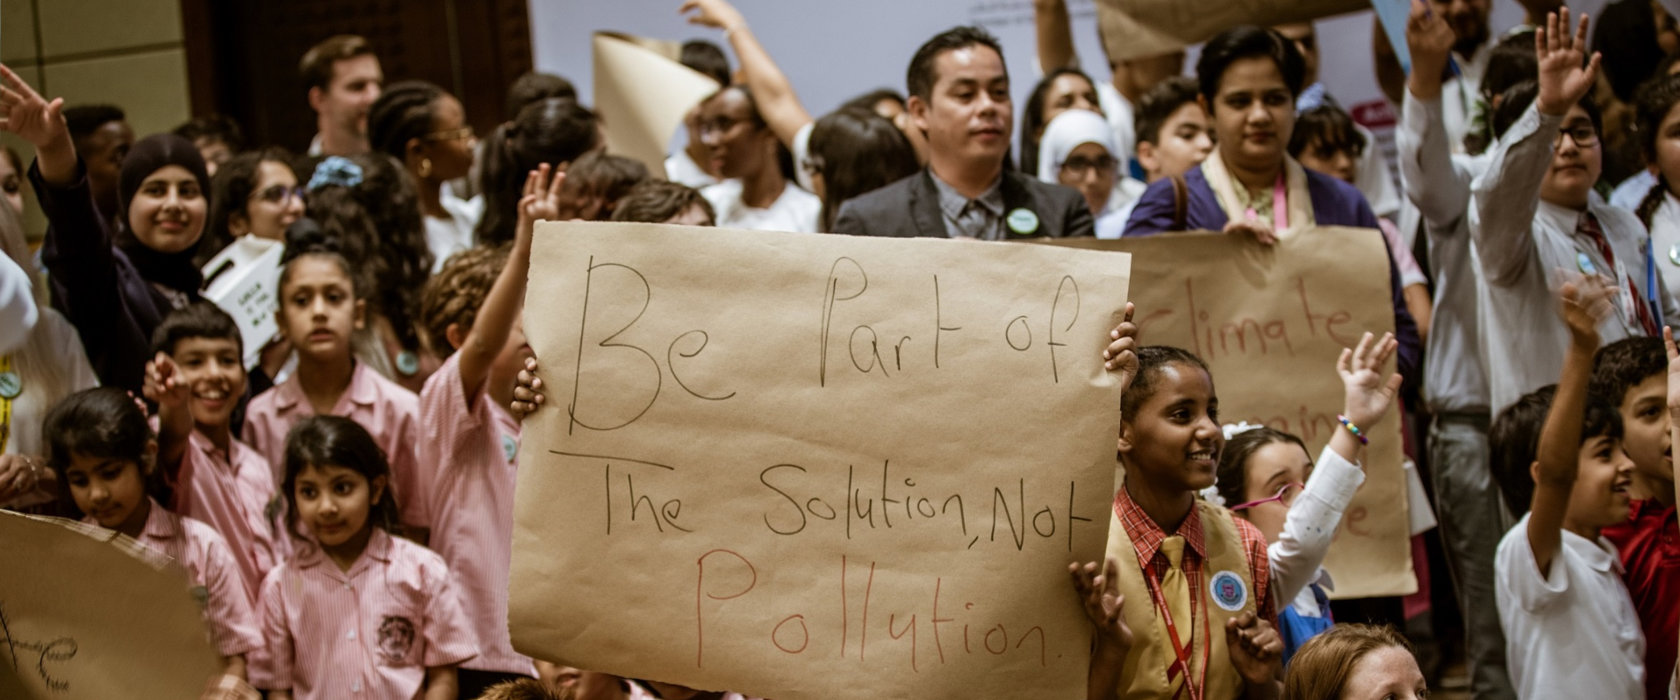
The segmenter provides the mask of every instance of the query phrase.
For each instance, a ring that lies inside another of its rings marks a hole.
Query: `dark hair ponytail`
[[[474,234],[479,244],[498,245],[512,241],[515,236],[519,201],[528,172],[545,163],[555,167],[571,162],[600,145],[597,115],[572,100],[563,98],[545,98],[526,105],[513,120],[497,127],[486,139],[481,157],[480,188],[484,198],[485,208]]]
[[[317,415],[303,419],[289,431],[285,444],[283,492],[289,508],[288,530],[294,537],[298,536],[297,521],[296,480],[301,471],[310,467],[335,466],[355,471],[369,482],[370,493],[374,481],[383,477],[385,485],[378,501],[370,504],[369,523],[395,535],[403,535],[393,491],[394,483],[386,456],[368,431],[353,420],[339,416]]]

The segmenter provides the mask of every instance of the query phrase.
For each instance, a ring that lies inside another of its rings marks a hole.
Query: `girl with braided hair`
[[[473,163],[476,139],[459,100],[436,85],[423,81],[404,81],[386,87],[369,112],[368,132],[373,150],[390,156],[400,162],[415,182],[420,210],[423,216],[426,242],[433,256],[432,272],[437,272],[449,256],[473,246],[473,232],[483,212],[482,196],[463,199],[453,193],[446,183],[467,175]]]
[[[1650,233],[1653,259],[1661,274],[1664,286],[1670,294],[1680,298],[1680,202],[1675,185],[1680,184],[1680,108],[1680,76],[1669,75],[1649,82],[1639,90],[1636,100],[1637,131],[1643,157],[1657,178],[1638,206],[1636,213]]]

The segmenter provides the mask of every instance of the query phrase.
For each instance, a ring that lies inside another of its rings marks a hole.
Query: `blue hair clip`
[[[355,187],[363,182],[363,170],[355,162],[340,156],[329,156],[318,165],[307,186],[308,190],[312,192],[328,185],[336,185],[346,187]]]

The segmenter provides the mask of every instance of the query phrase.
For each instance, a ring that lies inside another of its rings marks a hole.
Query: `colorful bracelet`
[[[1337,419],[1351,434],[1357,438],[1362,445],[1368,445],[1368,439],[1362,430],[1343,415],[1338,414]]]

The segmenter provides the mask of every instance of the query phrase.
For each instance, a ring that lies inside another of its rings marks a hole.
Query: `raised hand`
[[[1121,390],[1123,394],[1138,372],[1139,361],[1135,351],[1140,347],[1137,340],[1138,328],[1133,321],[1135,306],[1129,301],[1126,305],[1122,322],[1110,332],[1111,341],[1102,354],[1107,371],[1118,371]]]
[[[1226,630],[1230,661],[1248,685],[1255,686],[1275,683],[1281,666],[1281,656],[1285,645],[1275,629],[1268,621],[1259,618],[1252,612],[1246,612],[1227,621]]]
[[[730,31],[745,26],[745,20],[739,11],[724,0],[687,0],[680,8],[680,12],[686,14],[693,13],[688,16],[689,23]]]
[[[161,412],[164,408],[181,408],[185,406],[191,394],[191,386],[180,380],[176,365],[167,354],[160,352],[146,365],[143,389],[144,397],[158,404]]]
[[[544,163],[528,174],[519,204],[519,217],[521,225],[538,221],[554,221],[560,219],[560,191],[565,178],[565,172],[551,172],[551,165]]]
[[[1535,38],[1539,72],[1538,108],[1541,113],[1557,116],[1563,115],[1591,91],[1595,85],[1600,67],[1601,57],[1595,51],[1589,61],[1584,60],[1587,45],[1588,17],[1584,14],[1580,15],[1577,29],[1572,35],[1569,30],[1570,11],[1565,6],[1557,13],[1548,13],[1545,25],[1537,29]]]
[[[1367,331],[1353,349],[1344,348],[1335,366],[1344,384],[1345,396],[1343,414],[1352,424],[1368,429],[1378,423],[1393,404],[1401,384],[1401,376],[1396,373],[1385,376],[1382,371],[1397,349],[1398,344],[1391,333],[1385,333],[1379,340]]]
[[[1133,634],[1127,625],[1123,614],[1124,596],[1118,592],[1118,568],[1114,559],[1108,558],[1103,565],[1102,573],[1098,573],[1098,565],[1095,561],[1084,564],[1073,563],[1069,565],[1069,573],[1087,615],[1094,624],[1100,641],[1123,656],[1133,643]]]
[[[1598,325],[1613,312],[1613,300],[1618,290],[1606,282],[1603,278],[1595,276],[1569,276],[1559,289],[1559,312],[1570,332],[1573,342],[1580,347],[1595,348],[1599,345]]]
[[[1412,6],[1406,29],[1406,39],[1412,61],[1412,72],[1410,83],[1412,93],[1419,98],[1432,99],[1438,97],[1446,68],[1450,60],[1452,47],[1456,39],[1453,30],[1444,18],[1430,10],[1427,0],[1411,0]]]
[[[8,67],[0,64],[0,79],[5,84],[0,86],[0,130],[12,132],[39,148],[45,148],[55,144],[69,144],[69,132],[62,114],[63,98],[47,101]]]

